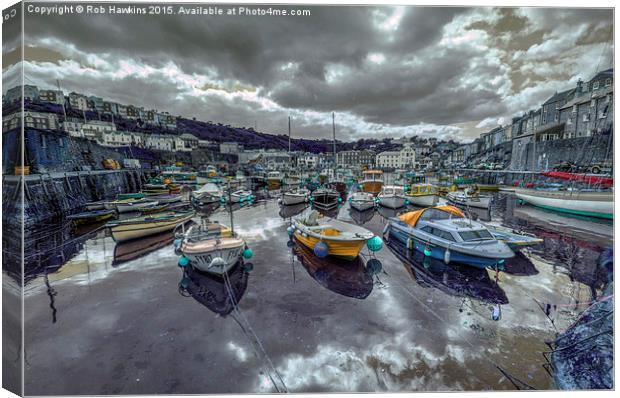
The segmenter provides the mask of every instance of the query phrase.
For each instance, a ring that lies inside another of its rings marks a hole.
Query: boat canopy
[[[542,175],[544,176],[561,179],[568,180],[581,181],[585,182],[589,184],[599,184],[605,186],[613,186],[613,178],[607,177],[603,177],[590,175],[580,174],[564,172],[543,172]]]
[[[457,216],[459,218],[464,218],[465,216],[461,211],[461,210],[456,207],[448,205],[444,205],[442,206],[437,206],[409,212],[399,216],[400,220],[412,226],[415,226],[420,218],[424,215],[424,218],[433,219],[447,219],[453,216]]]

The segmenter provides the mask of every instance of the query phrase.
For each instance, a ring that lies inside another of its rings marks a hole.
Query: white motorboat
[[[396,185],[386,185],[388,186],[383,186],[382,191],[378,194],[379,204],[382,206],[394,209],[400,208],[406,205],[407,199],[404,192],[404,187]]]
[[[308,200],[309,190],[302,188],[296,188],[291,190],[287,191],[282,194],[282,204],[287,205],[293,205],[297,204],[304,203]]]
[[[447,263],[452,262],[465,264],[480,268],[497,267],[507,259],[514,257],[514,253],[504,241],[499,240],[482,224],[466,218],[460,210],[453,206],[438,206],[409,212],[389,220],[384,230],[384,234],[387,240],[394,239],[406,245],[408,249],[420,251],[426,256],[441,260]]]
[[[212,203],[220,201],[221,197],[223,196],[223,192],[221,188],[217,184],[211,183],[207,183],[197,190],[192,192],[192,199],[196,199],[194,200],[205,204]]]
[[[201,271],[217,275],[222,275],[226,273],[231,269],[243,258],[245,249],[247,249],[246,242],[228,227],[222,224],[209,222],[203,219],[201,224],[191,226],[181,237],[181,239],[175,241],[175,249],[187,259],[192,267]]]
[[[248,201],[252,199],[252,192],[248,190],[242,189],[231,193],[230,198],[233,203],[237,203],[244,202]]]
[[[458,191],[448,192],[446,196],[449,201],[455,204],[468,207],[472,207],[479,208],[488,209],[491,200],[491,196],[481,195],[467,190],[465,191]]]
[[[518,198],[535,206],[558,212],[600,218],[613,219],[614,206],[613,195],[613,191],[595,191],[573,190],[561,190],[553,191],[530,189],[516,188],[515,193]]]
[[[362,211],[374,208],[375,204],[375,198],[373,194],[368,192],[356,192],[351,195],[350,201],[350,206],[355,209]]]

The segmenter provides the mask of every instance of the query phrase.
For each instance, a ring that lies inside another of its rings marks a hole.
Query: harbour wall
[[[68,214],[82,210],[87,202],[114,198],[118,193],[135,192],[140,190],[144,181],[144,176],[142,170],[106,170],[53,173],[22,176],[3,176],[3,218],[10,217],[18,223],[21,212],[20,190],[23,182],[23,199],[24,224],[27,229],[50,219],[61,218]]]

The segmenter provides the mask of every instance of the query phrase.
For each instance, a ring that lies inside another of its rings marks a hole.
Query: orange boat
[[[381,192],[383,184],[383,171],[379,170],[368,170],[363,172],[363,179],[361,183],[363,192],[371,193],[376,196],[377,194]]]

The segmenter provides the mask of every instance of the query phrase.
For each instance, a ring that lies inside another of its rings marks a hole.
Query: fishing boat
[[[159,195],[151,197],[148,199],[156,201],[161,204],[168,203],[168,204],[182,201],[183,197],[179,194],[168,194],[164,195]]]
[[[140,238],[172,230],[177,226],[191,220],[195,213],[193,211],[184,213],[172,212],[163,213],[155,215],[141,216],[119,221],[110,222],[106,225],[110,230],[113,239],[117,242],[122,242]]]
[[[71,215],[67,216],[67,219],[71,220],[77,225],[93,223],[100,222],[112,218],[115,214],[115,210],[94,210]]]
[[[192,192],[191,197],[193,203],[195,199],[195,201],[201,204],[205,204],[219,202],[223,195],[223,191],[218,185],[211,183],[207,183],[197,190]]]
[[[345,194],[347,191],[347,185],[343,178],[336,177],[336,178],[329,182],[328,186],[335,190],[341,194]]]
[[[382,206],[394,209],[400,208],[406,205],[407,201],[405,195],[403,186],[393,185],[387,185],[389,186],[384,186],[378,196],[379,204]]]
[[[518,198],[532,205],[553,211],[583,216],[602,218],[609,219],[613,219],[614,204],[613,199],[613,191],[596,191],[574,190],[559,190],[553,191],[519,188],[515,188],[515,193]]]
[[[300,185],[301,179],[299,175],[299,174],[288,172],[290,173],[287,173],[283,181],[283,185],[287,187],[296,187]]]
[[[282,176],[280,172],[278,171],[269,171],[267,175],[267,184],[269,189],[271,190],[280,188],[282,183]]]
[[[125,193],[119,194],[116,196],[116,200],[135,199],[141,199],[145,197],[145,194],[140,192],[141,193]]]
[[[151,207],[158,205],[158,202],[149,200],[145,198],[139,199],[131,199],[119,200],[107,202],[104,205],[106,209],[110,210],[110,209],[118,211],[120,213],[124,213],[128,212],[137,211],[144,208]]]
[[[354,192],[349,200],[351,209],[352,208],[360,211],[364,211],[375,207],[375,198],[373,194],[366,192]]]
[[[239,203],[249,201],[252,199],[252,192],[248,190],[243,189],[232,192],[230,195],[230,201],[234,203]]]
[[[106,201],[95,201],[93,202],[89,202],[85,203],[85,207],[87,211],[103,210],[105,207],[105,205]]]
[[[308,200],[308,196],[310,192],[306,189],[302,188],[297,188],[284,192],[282,195],[282,205],[293,205],[297,204],[304,203]]]
[[[504,242],[515,252],[527,247],[535,246],[543,243],[545,241],[533,234],[521,231],[517,231],[507,228],[496,226],[487,225],[487,228],[496,239]]]
[[[320,257],[333,256],[351,260],[357,258],[367,241],[376,237],[373,233],[359,226],[350,224],[336,219],[324,217],[320,218],[318,212],[313,210],[305,217],[298,217],[293,220],[290,231],[295,239],[300,243],[314,251],[315,255]]]
[[[449,201],[455,204],[467,207],[473,207],[477,208],[488,209],[491,200],[491,196],[481,195],[478,192],[471,189],[467,189],[464,191],[460,191],[448,192],[446,196]]]
[[[362,190],[369,193],[375,195],[379,194],[382,188],[383,184],[383,171],[379,170],[368,170],[363,172],[363,178],[361,182]]]
[[[166,189],[167,191],[167,186],[161,178],[149,178],[144,185],[144,190],[162,190]]]
[[[203,219],[200,224],[191,226],[183,235],[181,241],[176,244],[178,249],[189,262],[192,267],[201,271],[217,275],[222,275],[226,273],[238,262],[242,260],[243,252],[247,247],[246,243],[241,237],[234,233],[231,228],[216,222],[211,222]]]
[[[495,238],[483,224],[465,218],[464,214],[456,207],[447,205],[428,208],[406,213],[398,217],[389,219],[384,230],[384,235],[387,240],[395,239],[406,245],[411,250],[417,250],[428,256],[448,263],[452,262],[465,264],[481,268],[496,267],[506,259],[514,257],[514,253],[506,243]]]
[[[437,189],[432,184],[424,183],[417,183],[419,184],[414,184],[409,187],[409,191],[406,193],[406,197],[409,202],[417,206],[422,207],[431,207],[436,205],[439,198]]]
[[[336,190],[329,188],[318,188],[312,193],[311,197],[311,201],[315,207],[325,210],[330,210],[336,208],[341,200],[340,195]]]
[[[168,194],[171,192],[170,188],[166,187],[165,188],[161,188],[143,189],[141,191],[145,196],[146,197],[150,197],[155,196]]]
[[[139,210],[141,214],[152,214],[162,212],[167,210],[171,207],[169,203],[163,203],[165,204],[160,204],[155,206],[139,209]]]

